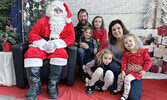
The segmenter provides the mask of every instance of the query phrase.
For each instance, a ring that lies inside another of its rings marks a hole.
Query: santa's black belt
[[[48,37],[41,37],[47,41],[52,40],[56,40],[58,38]]]

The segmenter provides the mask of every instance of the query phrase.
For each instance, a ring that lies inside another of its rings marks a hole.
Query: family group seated
[[[96,16],[93,20],[91,24],[88,21],[88,14],[86,10],[87,9],[80,9],[77,16],[79,23],[74,27],[75,31],[75,44],[78,48],[77,53],[77,63],[79,67],[79,75],[81,79],[85,84],[87,88],[86,93],[90,95],[92,95],[93,91],[94,90],[102,92],[106,90],[110,90],[113,95],[120,93],[122,93],[122,87],[124,84],[124,91],[122,96],[119,100],[128,100],[126,99],[135,100],[140,100],[142,95],[142,82],[141,78],[150,68],[152,64],[152,61],[148,53],[147,49],[144,49],[143,45],[140,39],[137,37],[131,34],[130,33],[122,21],[118,19],[111,21],[111,22],[108,27],[109,27],[108,34],[107,36],[107,31],[104,27],[104,22],[102,17],[100,16]]]
[[[86,92],[88,95],[92,95],[94,90],[95,91],[103,92],[107,90],[111,91],[111,95],[115,95],[119,93],[123,93],[119,100],[140,100],[142,95],[142,82],[141,77],[151,68],[152,62],[147,50],[143,48],[143,45],[139,38],[131,34],[130,33],[122,21],[118,19],[112,20],[111,21],[108,27],[108,33],[104,25],[105,25],[103,17],[98,15],[93,18],[92,23],[88,22],[88,12],[84,9],[79,9],[77,16],[78,20],[78,24],[74,27],[71,18],[72,15],[68,7],[64,2],[56,0],[51,2],[47,7],[46,12],[46,16],[41,18],[35,23],[30,32],[28,36],[29,46],[28,50],[24,53],[24,66],[26,70],[26,74],[28,83],[30,87],[26,94],[26,100],[37,100],[38,95],[41,94],[41,69],[43,69],[43,62],[47,59],[49,59],[49,69],[47,86],[46,90],[48,94],[48,98],[53,99],[59,98],[59,94],[57,84],[58,80],[59,81],[64,68],[69,63],[68,60],[70,56],[68,52],[67,47],[73,45],[77,48],[76,52],[76,61],[79,68],[79,72],[77,74],[84,83],[86,87]],[[121,88],[124,86],[124,89]]]

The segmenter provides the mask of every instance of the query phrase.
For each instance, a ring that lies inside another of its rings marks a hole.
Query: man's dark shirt
[[[81,37],[84,27],[83,29],[79,23],[78,22],[77,26],[74,27],[75,33],[75,45],[80,46],[78,45],[80,40],[80,35]],[[91,25],[88,21],[87,26],[91,27]]]

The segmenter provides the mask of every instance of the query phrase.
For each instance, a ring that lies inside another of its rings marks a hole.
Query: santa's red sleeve
[[[48,17],[44,17],[40,19],[34,24],[34,25],[31,30],[28,36],[28,39],[30,44],[34,44],[32,45],[35,46],[41,49],[42,49],[42,46],[48,42],[44,39],[41,37],[49,37],[51,30],[50,32],[49,26],[49,22],[48,24],[49,18]]]

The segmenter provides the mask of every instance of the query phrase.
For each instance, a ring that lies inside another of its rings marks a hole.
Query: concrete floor
[[[0,95],[0,100],[24,100],[26,99],[22,99],[13,97]]]

